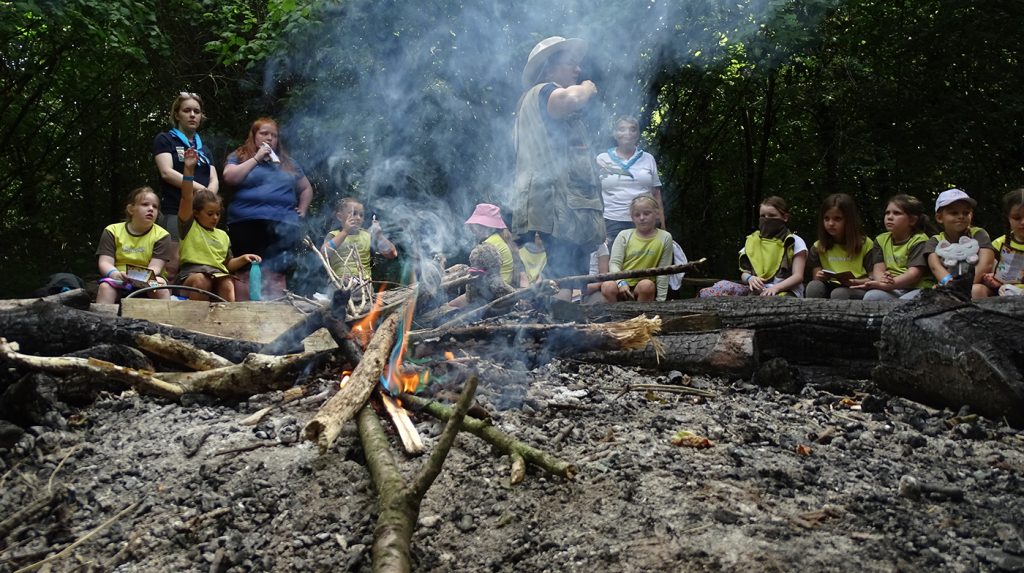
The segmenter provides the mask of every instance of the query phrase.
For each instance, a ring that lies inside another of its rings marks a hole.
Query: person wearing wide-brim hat
[[[516,168],[514,186],[513,231],[518,234],[540,232],[549,259],[544,274],[549,278],[587,274],[589,255],[603,239],[605,234],[600,182],[584,125],[579,113],[597,93],[597,88],[591,80],[580,81],[581,62],[587,48],[584,40],[554,36],[538,42],[530,54],[521,76],[525,92],[519,102],[515,121]],[[559,298],[568,299],[570,291],[563,289]]]

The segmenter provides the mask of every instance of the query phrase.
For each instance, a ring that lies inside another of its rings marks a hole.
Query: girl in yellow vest
[[[539,232],[532,233],[532,241],[524,241],[523,245],[519,247],[518,252],[519,257],[523,264],[524,276],[521,280],[519,286],[524,288],[540,282],[542,273],[547,263],[547,256],[544,244]]]
[[[149,268],[156,277],[155,281],[160,284],[167,284],[161,275],[168,260],[173,257],[173,245],[167,231],[155,224],[159,211],[159,199],[150,187],[140,187],[129,193],[126,206],[127,221],[109,225],[103,230],[96,253],[99,271],[102,277],[99,281],[99,288],[96,299],[97,303],[114,303],[133,288],[126,274],[129,266]],[[149,293],[152,298],[169,298],[170,294],[168,290],[157,290]]]
[[[384,235],[379,222],[374,218],[368,231],[363,228],[365,210],[363,204],[353,197],[344,197],[336,203],[335,216],[342,225],[341,229],[330,232],[324,242],[323,249],[327,252],[333,271],[340,277],[355,277],[367,282],[371,282],[372,272],[372,253],[376,252],[388,259],[397,258],[397,249]]]
[[[611,249],[609,264],[609,272],[616,272],[670,266],[673,259],[672,238],[670,233],[657,227],[658,223],[662,216],[660,206],[656,199],[650,194],[637,195],[630,203],[629,212],[635,228],[621,231],[616,237]],[[660,275],[654,278],[637,278],[614,281],[606,281],[601,284],[601,292],[605,302],[612,303],[622,300],[636,300],[642,302],[655,300],[662,301],[666,300],[668,289],[668,275]]]
[[[901,194],[890,198],[885,211],[884,221],[886,232],[877,236],[875,240],[875,264],[869,280],[863,284],[852,287],[866,290],[864,300],[912,299],[920,295],[920,289],[929,288],[934,284],[928,269],[925,247],[928,237],[925,231],[928,224],[928,219],[921,201],[909,195]]]
[[[193,194],[193,178],[198,156],[195,149],[190,148],[185,151],[181,197],[178,210],[178,224],[180,241],[180,270],[177,283],[215,293],[229,302],[235,302],[235,287],[232,273],[253,262],[260,263],[262,258],[254,254],[246,254],[236,257],[231,257],[230,240],[225,230],[217,228],[222,212],[222,204],[220,196],[204,188]],[[193,300],[209,300],[205,294],[187,290],[187,296]]]
[[[962,236],[976,239],[979,247],[972,288],[972,299],[985,298],[991,294],[988,288],[982,282],[983,275],[992,268],[995,258],[995,253],[988,233],[983,229],[973,226],[973,209],[977,202],[961,189],[949,189],[939,194],[935,206],[935,219],[943,231],[931,237],[925,247],[929,268],[939,285],[945,285],[953,278],[940,256],[934,253],[941,240],[945,240],[956,244]]]
[[[865,235],[859,213],[852,198],[848,194],[838,193],[829,196],[822,202],[818,225],[818,239],[810,250],[808,262],[813,279],[806,287],[806,298],[863,299],[865,290],[849,288],[867,283],[869,270],[873,269],[875,262],[872,257],[874,242]]]
[[[1003,198],[1003,211],[1008,220],[1009,232],[991,242],[996,255],[994,271],[983,276],[983,284],[1001,296],[1019,296],[1024,294],[1024,188],[1009,191]]]
[[[740,258],[739,263],[742,285],[732,281],[720,281],[709,287],[700,290],[699,297],[734,296],[754,295],[765,296],[792,295],[802,297],[804,292],[803,277],[806,266],[808,251],[805,241],[788,229],[789,212],[785,200],[777,196],[769,196],[759,206],[758,230],[747,236],[743,249],[739,252]]]
[[[519,274],[522,263],[517,261],[518,252],[501,214],[500,208],[492,204],[481,203],[476,206],[472,215],[466,220],[465,224],[479,244],[485,244],[494,248],[497,252],[501,262],[500,278],[507,284],[514,287],[517,282],[521,282],[522,278]],[[456,308],[464,307],[469,301],[464,293],[449,302],[449,306]]]

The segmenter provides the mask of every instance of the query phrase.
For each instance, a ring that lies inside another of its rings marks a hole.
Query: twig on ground
[[[136,509],[142,503],[142,499],[126,507],[110,518],[59,552],[47,558],[15,571],[15,573],[28,573],[36,570],[51,562],[61,559],[69,555],[79,546],[83,544],[93,537],[113,524],[126,514]]]

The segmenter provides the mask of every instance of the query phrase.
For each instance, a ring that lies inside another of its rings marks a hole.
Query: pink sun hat
[[[502,229],[507,228],[501,216],[500,208],[496,205],[484,203],[476,204],[473,214],[465,221],[466,224],[475,223],[489,228]]]

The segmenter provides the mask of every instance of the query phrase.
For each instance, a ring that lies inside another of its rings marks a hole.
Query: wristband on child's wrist
[[[627,280],[620,280],[617,282],[617,286],[620,287],[628,286],[629,284]]]
[[[745,273],[745,275],[744,282],[748,284],[749,284],[752,279],[753,277],[754,279],[754,275],[749,273]]]
[[[948,274],[939,281],[940,286],[941,285],[946,285],[952,278],[952,274]]]
[[[115,267],[113,268],[112,268],[104,275],[107,279],[108,278],[113,274],[119,270]]]
[[[183,174],[182,180],[183,178],[183,182],[190,181],[194,181],[194,176],[184,175]]]
[[[336,250],[337,249],[337,245],[333,242],[333,239],[329,239],[328,242],[329,247]]]

